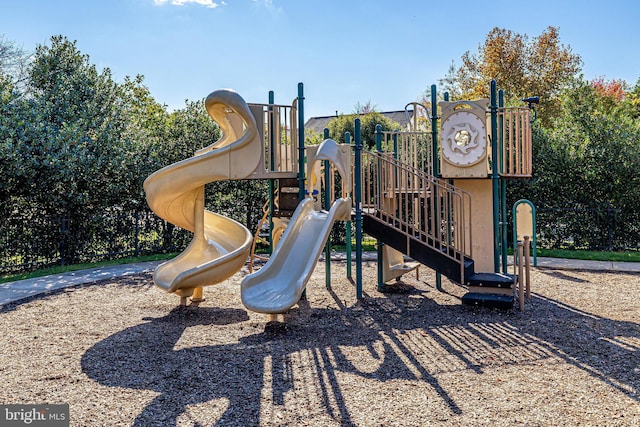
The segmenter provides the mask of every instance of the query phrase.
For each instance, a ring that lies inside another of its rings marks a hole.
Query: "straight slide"
[[[351,210],[352,203],[350,198],[341,198],[336,200],[329,211],[315,211],[314,206],[314,199],[306,198],[298,205],[288,226],[269,260],[262,269],[245,277],[241,283],[241,296],[243,304],[250,310],[261,313],[274,314],[285,312],[298,302],[314,269],[335,221],[349,217]]]

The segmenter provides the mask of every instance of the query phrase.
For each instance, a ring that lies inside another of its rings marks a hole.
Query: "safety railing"
[[[362,205],[363,213],[393,227],[410,238],[419,240],[425,245],[460,263],[462,272],[464,268],[464,258],[472,256],[471,246],[470,195],[462,190],[442,180],[429,175],[418,169],[399,161],[391,153],[362,152]]]
[[[530,117],[530,109],[526,107],[507,107],[498,109],[498,130],[500,134],[500,175],[504,177],[530,177],[532,173],[532,135]]]
[[[292,105],[262,104],[248,104],[254,114],[259,131],[263,133],[265,151],[264,155],[265,165],[265,170],[271,172],[284,172],[297,173],[298,169],[298,133],[297,110],[297,98]]]
[[[431,134],[427,132],[415,131],[405,131],[401,132],[397,131],[390,132],[385,130],[382,134],[382,142],[384,151],[392,152],[394,157],[402,163],[411,165],[424,172],[428,175],[433,175],[433,158],[432,151]]]

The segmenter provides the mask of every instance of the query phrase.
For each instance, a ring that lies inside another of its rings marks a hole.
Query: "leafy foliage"
[[[536,95],[540,97],[539,117],[544,124],[548,124],[553,116],[559,112],[559,96],[562,90],[580,70],[582,62],[580,56],[572,52],[570,47],[561,44],[558,29],[554,27],[548,27],[541,35],[530,40],[528,36],[515,33],[510,30],[495,27],[488,34],[484,44],[480,44],[476,53],[465,52],[461,59],[462,63],[459,69],[452,65],[447,75],[441,82],[454,99],[475,99],[489,96],[489,84],[492,79],[496,80],[500,88],[504,90],[506,99],[516,101],[526,97]]]
[[[568,244],[581,248],[629,248],[637,246],[640,241],[640,214],[637,208],[640,204],[640,157],[638,142],[640,138],[640,121],[632,115],[626,96],[612,97],[608,91],[603,91],[601,81],[591,82],[576,79],[561,97],[561,112],[549,128],[537,128],[534,134],[534,179],[531,183],[513,185],[514,198],[525,197],[533,200],[542,214],[542,219],[549,217],[547,234],[551,245],[558,247]]]
[[[400,125],[377,112],[372,112],[362,115],[353,114],[347,115],[341,115],[329,122],[328,126],[331,137],[339,143],[345,143],[345,133],[349,131],[353,139],[354,131],[354,122],[355,118],[360,118],[361,122],[361,134],[364,147],[370,149],[375,147],[375,133],[376,127],[379,123],[384,131],[390,131],[400,129]]]

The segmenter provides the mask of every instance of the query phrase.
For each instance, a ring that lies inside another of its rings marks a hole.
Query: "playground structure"
[[[298,96],[291,106],[276,105],[270,92],[269,104],[246,104],[238,94],[229,90],[214,91],[205,101],[206,109],[222,130],[223,138],[191,157],[166,167],[148,177],[144,185],[149,205],[160,217],[194,233],[193,241],[181,255],[157,267],[153,281],[160,287],[181,297],[181,302],[202,300],[202,287],[217,284],[239,271],[249,256],[261,229],[266,229],[271,255],[264,266],[241,280],[242,303],[250,310],[273,315],[285,312],[299,301],[324,245],[326,252],[327,287],[330,287],[330,232],[335,221],[347,221],[347,274],[351,275],[351,219],[355,225],[356,296],[362,299],[362,241],[364,232],[378,240],[378,289],[423,264],[437,271],[437,288],[441,289],[441,274],[470,289],[461,300],[465,304],[512,308],[515,295],[523,309],[525,287],[530,287],[522,268],[528,268],[529,235],[514,250],[514,274],[507,272],[507,233],[506,180],[531,176],[531,132],[529,107],[505,107],[493,81],[490,99],[452,102],[436,102],[436,89],[432,86],[431,112],[424,104],[413,105],[413,126],[407,131],[383,132],[378,126],[374,151],[364,150],[358,118],[355,123],[354,146],[346,134],[346,144],[338,144],[327,137],[320,146],[304,147],[303,84],[298,85]],[[204,184],[221,179],[269,179],[269,198],[256,238],[241,224],[204,209]],[[417,109],[425,109],[429,129],[418,125]],[[335,197],[335,182],[341,181],[341,197]],[[405,254],[416,262],[404,261]]]

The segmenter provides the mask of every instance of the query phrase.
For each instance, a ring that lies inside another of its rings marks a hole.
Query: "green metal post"
[[[434,177],[439,177],[439,157],[438,152],[439,148],[438,139],[438,119],[439,117],[437,113],[437,88],[435,84],[431,86],[431,110],[432,155],[432,168]],[[438,210],[438,195],[437,188],[434,186],[432,190],[432,195],[434,202],[434,215]],[[440,271],[436,271],[436,289],[443,292],[442,283],[442,275]],[[445,93],[446,100],[448,100],[448,93]]]
[[[383,291],[385,285],[383,279],[383,246],[384,244],[381,240],[377,239],[377,287],[378,291]],[[382,126],[377,123],[375,130],[375,137],[376,149],[378,153],[382,153]],[[380,203],[382,202],[381,175],[381,163],[378,159],[377,187],[378,195],[378,199]]]
[[[392,137],[393,143],[393,147],[394,159],[396,159],[397,160],[399,158],[398,153],[398,134],[399,130],[394,130],[393,136]]]
[[[305,196],[304,192],[305,188],[305,156],[304,158],[305,150],[304,117],[304,88],[303,83],[299,82],[298,85],[298,96],[297,100],[298,116],[298,172],[299,194],[299,201],[301,202]],[[301,295],[301,300],[306,300],[306,288]]]
[[[493,234],[494,256],[494,272],[500,272],[500,265],[499,214],[500,210],[499,201],[499,178],[498,155],[497,126],[497,92],[496,81],[492,80],[490,86],[490,105],[491,127],[490,137],[491,145],[491,152],[492,172],[491,176],[492,182],[493,214]]]
[[[352,224],[350,220],[346,222],[346,234],[345,238],[346,242],[346,273],[347,279],[352,279],[352,232],[351,228]],[[348,131],[345,134],[345,143],[351,145],[351,135]]]
[[[362,233],[362,184],[361,157],[362,153],[361,126],[360,119],[356,117],[354,125],[355,150],[354,163],[354,178],[355,186],[354,190],[355,218],[356,248],[356,295],[358,300],[362,300],[362,242],[363,238]]]
[[[331,185],[331,166],[329,160],[323,161],[324,167],[325,194],[324,207],[327,212],[329,212],[331,208],[331,201],[333,189]],[[325,245],[325,272],[326,288],[331,290],[331,234],[330,232]],[[325,128],[324,131],[324,139],[329,139],[329,129]]]
[[[501,226],[501,240],[502,272],[507,275],[508,271],[508,235],[507,237],[508,229],[507,198],[507,180],[500,178],[501,206],[500,210],[501,214],[500,218]],[[500,146],[499,153],[500,159],[499,163],[500,167],[500,172],[504,173],[504,136],[503,132],[504,126],[504,117],[502,114],[499,119],[499,140]],[[498,106],[500,109],[504,108],[504,92],[502,89],[498,91]]]
[[[299,200],[302,201],[305,196],[304,192],[305,188],[305,172],[304,168],[305,164],[304,154],[305,148],[304,119],[304,99],[303,83],[298,83],[298,101],[297,105],[298,111],[298,162]]]
[[[275,144],[273,139],[275,134],[274,128],[273,117],[274,91],[269,91],[268,96],[268,101],[269,105],[268,109],[269,115],[269,121],[268,138],[270,147],[268,147],[270,154],[269,162],[270,162],[269,170],[274,172],[275,154]],[[275,188],[275,179],[269,179],[269,246],[269,253],[272,254],[274,249],[272,231],[273,233],[273,215],[275,208],[275,202],[274,198]]]
[[[438,151],[439,147],[438,142],[438,125],[437,104],[437,97],[436,86],[435,84],[431,86],[431,103],[432,111],[431,118],[432,140],[432,163],[433,173],[434,177],[439,177],[439,155]]]

